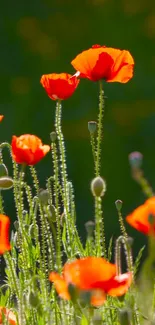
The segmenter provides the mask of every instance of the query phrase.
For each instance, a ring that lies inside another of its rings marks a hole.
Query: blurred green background
[[[102,175],[107,183],[107,191],[104,198],[104,211],[107,240],[113,235],[115,239],[119,232],[118,220],[114,202],[117,198],[123,200],[123,215],[125,216],[146,199],[138,185],[131,179],[128,161],[128,154],[132,151],[141,151],[144,156],[144,169],[148,179],[155,189],[155,31],[155,0],[48,0],[18,1],[2,0],[0,14],[0,114],[4,114],[5,118],[0,126],[1,141],[10,141],[13,134],[18,135],[29,133],[38,135],[46,144],[50,143],[49,133],[54,129],[55,102],[49,99],[39,82],[42,74],[57,72],[75,72],[70,62],[78,53],[94,44],[99,44],[129,50],[135,59],[135,68],[134,77],[128,84],[110,83],[104,84],[105,93],[107,97],[104,121],[104,136],[102,162]],[[85,236],[84,222],[94,218],[93,201],[90,191],[90,182],[93,176],[93,164],[87,126],[88,121],[97,119],[98,108],[98,84],[87,80],[82,80],[74,95],[68,100],[63,102],[63,130],[66,142],[69,178],[74,181],[77,211],[77,222],[81,236]],[[49,155],[37,165],[41,186],[45,187],[45,180],[52,172],[51,156]],[[12,190],[4,193],[6,213],[13,219],[15,215]],[[135,255],[145,242],[146,238],[128,226],[129,234],[135,238],[134,247]],[[5,152],[5,161],[8,165],[10,174],[12,173],[9,157]]]

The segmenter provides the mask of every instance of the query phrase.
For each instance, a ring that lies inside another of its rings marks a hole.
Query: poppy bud
[[[17,231],[19,228],[19,223],[16,219],[16,221],[14,221],[14,226]]]
[[[131,323],[131,310],[127,308],[123,308],[118,310],[118,315],[119,321],[121,325],[130,325]]]
[[[95,223],[93,221],[89,221],[85,223],[85,227],[89,238],[90,237],[93,235],[94,227],[95,229]]]
[[[40,304],[40,300],[37,294],[32,291],[30,291],[28,296],[28,300],[31,306],[35,308]]]
[[[97,126],[97,122],[95,121],[89,121],[88,124],[88,129],[90,133],[90,134],[94,134],[96,130]]]
[[[106,190],[106,184],[104,180],[99,176],[98,176],[92,180],[91,185],[91,190],[93,195],[97,197],[99,197],[103,196]]]
[[[5,190],[9,189],[13,187],[13,179],[11,177],[5,176],[4,177],[0,177],[0,190]]]
[[[8,176],[8,170],[6,166],[4,165],[6,164],[0,164],[0,177],[7,176]]]
[[[49,222],[52,221],[52,222],[56,222],[56,210],[54,206],[55,205],[52,205],[48,206],[48,218]]]
[[[81,291],[80,292],[79,298],[80,300],[80,304],[84,306],[90,304],[91,300],[91,298],[92,294],[90,290],[83,290]]]
[[[116,200],[115,203],[117,211],[120,212],[121,211],[123,202],[120,200]]]
[[[155,223],[155,219],[154,215],[150,214],[148,217],[148,222],[151,224],[149,225],[153,225]]]
[[[132,237],[127,237],[126,242],[129,247],[132,247],[134,240]]]
[[[133,152],[129,154],[129,163],[132,169],[133,168],[140,168],[142,164],[143,156],[140,152]]]
[[[54,131],[50,133],[50,137],[52,142],[55,142],[57,137],[56,134],[56,132]]]
[[[40,189],[38,196],[38,197],[40,201],[43,205],[47,205],[48,204],[49,196],[48,190],[44,189]]]
[[[68,287],[68,291],[72,301],[75,302],[76,302],[78,296],[78,292],[76,286],[71,283],[69,283]]]
[[[95,315],[93,318],[93,324],[96,325],[102,325],[103,324],[103,320],[101,316],[99,315]]]
[[[32,223],[29,227],[29,235],[31,238],[35,238],[35,231],[34,226]]]

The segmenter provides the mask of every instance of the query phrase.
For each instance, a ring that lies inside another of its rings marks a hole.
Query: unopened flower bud
[[[121,325],[130,325],[131,323],[131,319],[132,315],[131,314],[131,310],[127,308],[123,308],[118,310],[118,315],[119,321]]]
[[[29,235],[33,240],[35,237],[35,231],[34,224],[31,224],[29,227]],[[38,227],[37,225],[36,227]]]
[[[40,189],[38,196],[38,197],[40,201],[43,205],[47,205],[49,200],[49,194],[47,189]]]
[[[128,246],[131,247],[132,247],[134,240],[132,237],[127,237],[126,241]]]
[[[6,164],[0,164],[0,177],[7,176],[8,176],[8,170],[6,166],[4,165]]]
[[[90,290],[86,291],[88,290],[82,290],[82,292],[81,290],[79,294],[80,304],[84,306],[90,304],[91,300],[91,298],[92,294]]]
[[[133,152],[129,154],[129,161],[131,168],[140,168],[142,164],[143,156],[140,152]]]
[[[49,205],[48,208],[48,218],[49,222],[52,221],[52,222],[56,222],[56,210],[54,206],[55,205]]]
[[[99,197],[103,196],[106,190],[106,184],[104,180],[99,176],[98,176],[92,180],[91,185],[91,190],[93,195],[97,197]]]
[[[76,286],[71,283],[68,285],[68,291],[70,295],[72,301],[75,302],[76,302],[78,296],[78,292]]]
[[[94,134],[96,130],[97,126],[97,122],[95,121],[89,121],[88,124],[88,129],[90,133],[90,134]]]
[[[93,221],[89,221],[85,223],[85,227],[89,238],[90,237],[93,235],[94,227],[95,229],[95,223]]]
[[[29,293],[28,300],[31,306],[35,308],[36,307],[40,304],[40,300],[38,296],[35,292],[31,291]]]
[[[11,177],[5,176],[4,177],[0,177],[0,190],[5,190],[9,189],[13,187],[13,179]]]
[[[19,223],[16,219],[16,221],[14,221],[14,226],[17,231],[19,228]]]
[[[117,211],[120,212],[121,211],[123,202],[120,200],[116,200],[115,203]]]
[[[55,131],[54,131],[50,133],[50,137],[52,142],[55,142],[57,137],[57,136]]]
[[[150,224],[151,225],[155,224],[155,216],[152,214],[151,213],[148,217],[148,221]]]

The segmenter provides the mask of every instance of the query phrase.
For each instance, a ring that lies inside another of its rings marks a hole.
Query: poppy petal
[[[70,299],[70,296],[68,290],[68,286],[66,282],[63,278],[63,277],[59,275],[59,274],[55,272],[51,272],[49,278],[50,281],[53,282],[57,292],[61,298],[68,300]]]

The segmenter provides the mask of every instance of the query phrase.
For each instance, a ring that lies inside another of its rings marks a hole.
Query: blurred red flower
[[[50,98],[53,100],[64,100],[68,98],[73,94],[76,89],[78,85],[80,80],[76,78],[77,77],[66,73],[62,73],[58,74],[54,73],[53,74],[49,74],[45,75],[42,76],[40,81],[45,90]]]
[[[131,214],[126,217],[126,221],[133,227],[139,231],[147,235],[151,234],[155,235],[155,197],[150,197],[145,203],[134,210]]]
[[[3,316],[1,315],[4,315],[4,319],[8,320],[7,321],[7,324],[16,325],[17,323],[16,317],[14,313],[12,311],[5,307],[0,307],[0,325],[3,325],[2,319],[3,321]]]
[[[29,134],[25,134],[18,137],[14,136],[12,138],[12,145],[11,143],[12,149],[12,156],[15,162],[20,164],[33,165],[37,163],[47,154],[50,149],[50,145],[43,145],[41,139],[34,135]]]
[[[87,78],[93,81],[97,81],[104,78],[107,82],[118,82],[125,83],[129,81],[133,75],[133,71],[134,61],[129,51],[111,48],[105,46],[95,45],[90,49],[86,50],[79,54],[73,59],[71,63],[77,71],[76,75],[82,77]]]
[[[5,115],[0,115],[0,122],[3,120],[4,116]]]
[[[68,300],[71,299],[68,289],[68,285],[71,284],[75,286],[79,293],[85,291],[90,291],[91,295],[91,304],[95,306],[99,306],[103,304],[106,299],[106,294],[113,296],[120,296],[126,293],[131,283],[132,279],[131,273],[127,273],[116,276],[116,266],[106,261],[105,259],[97,257],[89,257],[85,258],[79,259],[69,263],[65,263],[62,276],[57,273],[53,272],[50,273],[49,280],[54,283],[56,289],[61,298]]]
[[[5,215],[1,214],[0,215],[0,254],[4,254],[7,251],[11,249],[10,243],[9,240],[9,235],[10,221],[9,217]]]

